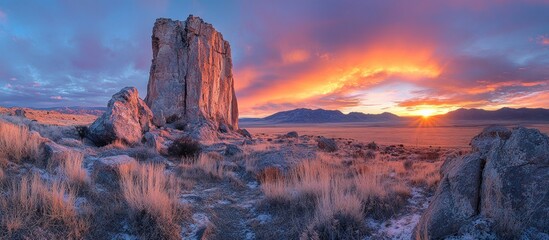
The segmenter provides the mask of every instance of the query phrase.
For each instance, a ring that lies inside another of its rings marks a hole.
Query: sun
[[[427,118],[433,115],[436,111],[433,109],[422,109],[418,111],[420,115],[424,118]]]

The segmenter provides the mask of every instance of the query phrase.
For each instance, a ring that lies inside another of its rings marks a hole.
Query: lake
[[[400,123],[334,123],[312,124],[282,124],[272,125],[241,123],[240,127],[245,128],[253,134],[258,134],[262,133],[271,134],[284,134],[291,131],[296,131],[301,135],[307,135],[322,136],[336,138],[350,138],[365,142],[374,142],[386,145],[397,144],[402,144],[410,146],[434,146],[460,148],[466,148],[473,137],[479,133],[486,127],[494,124],[494,122],[470,121],[454,121],[454,122],[442,124],[438,123],[433,125],[418,123],[419,124],[409,123],[404,124]],[[519,125],[530,128],[536,128],[546,134],[549,134],[549,123],[521,122],[498,122],[496,123],[511,128]]]

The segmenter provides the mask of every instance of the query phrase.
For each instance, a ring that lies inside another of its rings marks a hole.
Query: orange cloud
[[[345,51],[329,54],[330,58],[326,58],[327,54],[318,54],[313,57],[306,50],[290,51],[288,56],[283,58],[280,66],[290,65],[299,62],[309,61],[310,65],[305,65],[304,69],[282,79],[274,79],[275,84],[262,88],[257,89],[247,96],[240,97],[239,101],[241,112],[245,114],[256,115],[264,115],[268,113],[256,109],[260,105],[293,102],[300,102],[305,104],[315,99],[332,94],[346,95],[359,90],[363,90],[381,83],[392,77],[404,78],[413,81],[417,79],[434,79],[441,73],[441,67],[435,60],[431,49],[423,46],[417,46],[409,47],[379,44],[374,46],[368,46],[361,49],[350,49]],[[259,76],[247,68],[237,72],[238,82],[242,78],[244,83],[236,89],[243,90],[251,83],[250,79]],[[357,101],[350,101],[355,104],[361,104]],[[348,106],[347,101],[341,101]]]
[[[303,62],[309,59],[310,55],[309,52],[308,52],[304,50],[290,50],[292,51],[284,52],[282,55],[283,63],[286,64],[291,64]]]
[[[541,36],[540,43],[543,45],[549,45],[549,37],[547,37],[543,36],[542,38]]]

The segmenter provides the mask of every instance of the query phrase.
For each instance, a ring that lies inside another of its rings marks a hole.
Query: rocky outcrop
[[[327,152],[334,152],[338,150],[338,148],[337,144],[335,140],[330,138],[320,137],[321,138],[317,139],[317,144],[319,148],[320,149]]]
[[[113,95],[112,99],[108,102],[108,110],[100,117],[96,121],[92,123],[86,136],[97,145],[101,146],[109,144],[116,140],[120,140],[128,144],[134,144],[140,142],[145,132],[149,131],[152,125],[151,121],[153,116],[151,111],[144,101],[140,99],[137,89],[133,87],[126,87],[119,92]]]
[[[184,127],[186,131],[193,131],[199,128],[207,127],[216,131],[226,126],[232,130],[238,129],[238,110],[236,97],[234,92],[231,53],[230,45],[214,27],[201,19],[190,15],[185,22],[162,18],[156,20],[153,30],[152,40],[153,58],[150,73],[147,96],[145,100],[155,115],[154,124],[160,126],[173,123]]]
[[[527,236],[548,236],[543,232],[549,229],[549,170],[549,137],[535,129],[517,128],[511,131],[503,127],[489,127],[471,141],[472,152],[468,155],[446,160],[441,169],[442,178],[431,203],[422,216],[415,230],[415,239],[440,239],[459,236],[475,236],[471,231],[477,231],[482,226],[483,232],[490,231],[505,238],[517,238]],[[491,224],[478,224],[487,222]],[[489,225],[490,229],[485,231]]]

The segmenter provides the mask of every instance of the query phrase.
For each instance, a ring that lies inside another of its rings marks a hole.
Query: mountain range
[[[394,114],[386,112],[379,114],[368,114],[357,112],[353,112],[345,114],[338,110],[310,109],[302,108],[292,110],[279,112],[264,118],[243,118],[239,120],[242,122],[254,122],[277,123],[329,123],[352,122],[374,122],[397,121],[402,120],[402,118]]]
[[[60,107],[40,108],[36,109],[39,110],[55,111],[66,114],[87,114],[99,116],[100,115],[107,110],[107,107],[89,107],[75,106],[71,106],[69,107]]]
[[[379,114],[368,114],[357,112],[353,112],[345,114],[338,110],[332,110],[300,108],[298,109],[278,112],[264,118],[241,118],[239,122],[246,123],[333,123],[356,122],[375,122],[402,121],[414,117],[401,117],[391,113],[386,112]],[[433,117],[448,120],[509,120],[532,121],[549,121],[549,109],[537,108],[521,108],[517,109],[511,108],[504,108],[494,111],[479,109],[467,109],[461,108],[442,115],[438,115]]]

